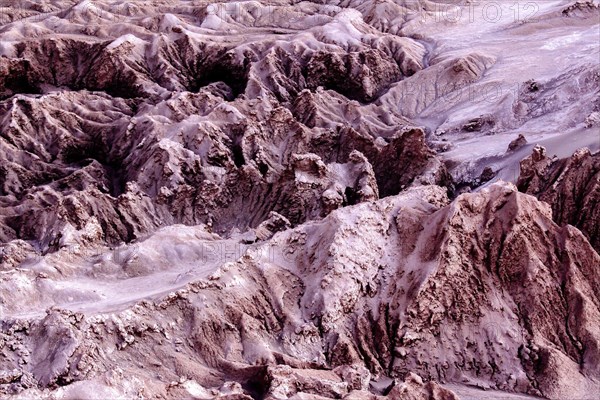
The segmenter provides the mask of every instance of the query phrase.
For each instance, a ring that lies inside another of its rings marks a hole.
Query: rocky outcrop
[[[280,232],[258,246],[249,247],[234,261],[226,262],[205,279],[195,279],[168,294],[118,306],[126,309],[87,316],[79,312],[52,310],[38,319],[11,319],[3,328],[4,345],[1,355],[8,372],[16,370],[37,388],[103,379],[117,366],[124,371],[126,384],[116,382],[114,388],[137,387],[142,383],[154,393],[177,397],[193,386],[218,389],[228,381],[238,381],[244,395],[286,398],[303,393],[333,398],[368,398],[365,388],[384,394],[431,399],[455,397],[428,381],[469,383],[478,386],[540,395],[550,398],[579,397],[598,390],[596,365],[599,358],[600,327],[598,256],[582,233],[572,227],[555,225],[548,205],[518,191],[512,184],[500,183],[478,193],[464,194],[449,204],[445,189],[429,185],[411,189],[402,194],[333,211],[325,219]],[[81,287],[78,268],[62,268],[62,275],[44,277],[46,288],[73,280],[72,286]],[[144,264],[160,257],[150,255],[158,242],[138,243],[137,256],[149,255]],[[1,389],[8,393],[30,389],[16,377]],[[391,388],[367,385],[386,376],[401,379]],[[158,267],[146,267],[135,275],[155,274]],[[113,268],[132,269],[131,261],[123,260]],[[92,299],[78,303],[84,310],[98,303]],[[159,239],[168,248],[182,245],[169,244],[175,237]],[[47,346],[59,335],[61,346]],[[207,243],[219,247],[217,236]],[[16,300],[12,308],[25,307]],[[195,228],[197,238],[203,228]]]
[[[428,183],[450,183],[444,168],[425,142],[423,132],[417,128],[396,134],[387,144],[347,127],[314,135],[285,108],[265,109],[253,117],[245,102],[217,105],[224,99],[204,89],[198,94],[184,94],[159,104],[155,109],[136,116],[140,102],[114,99],[106,95],[88,93],[52,94],[36,99],[21,97],[4,103],[4,126],[2,156],[2,189],[3,228],[0,233],[2,241],[40,239],[43,251],[55,251],[69,226],[80,232],[94,219],[101,229],[101,239],[113,244],[141,237],[159,227],[176,223],[194,224],[209,223],[219,232],[258,226],[274,210],[295,224],[321,217],[339,207],[396,193],[416,180]],[[176,135],[166,134],[174,125],[181,131]],[[303,106],[297,105],[296,112],[303,113]]]
[[[507,151],[511,152],[516,150],[522,147],[527,144],[527,140],[521,133],[517,138],[510,142]]]
[[[579,0],[563,8],[562,15],[568,17],[578,17],[589,18],[598,13],[600,5],[590,0]]]
[[[600,153],[593,154],[586,148],[579,150],[570,157],[565,159],[548,158],[543,147],[537,146],[533,151],[532,155],[524,159],[521,163],[521,172],[518,183],[519,190],[531,194],[548,203],[552,207],[553,217],[556,223],[563,225],[568,224],[575,226],[581,230],[596,250],[600,252],[600,228],[596,222],[600,217]]]
[[[520,193],[507,179],[530,141],[541,141],[564,152],[586,145],[596,152],[600,106],[594,14],[595,2],[545,4],[526,22],[520,8],[515,17],[484,24],[494,13],[488,3],[435,0],[291,2],[82,1],[46,0],[0,3],[0,397],[56,399],[90,398],[239,399],[369,399],[457,400],[456,392],[477,398],[519,398],[580,399],[600,396],[600,292],[598,154],[583,150],[566,160],[549,159],[541,147],[521,163]]]
[[[319,86],[334,90],[353,99],[363,101],[371,101],[381,95],[384,90],[388,88],[390,84],[400,79],[400,69],[393,59],[380,51],[376,50],[371,50],[358,53],[352,53],[341,56],[337,54],[328,52],[318,52],[311,58],[306,67],[307,83],[308,87],[315,88]]]
[[[11,39],[1,48],[0,69],[2,78],[0,173],[0,243],[16,240],[37,241],[36,250],[41,253],[52,252],[72,242],[85,242],[88,229],[100,234],[98,240],[113,245],[141,238],[159,228],[177,223],[210,225],[215,232],[224,233],[258,227],[273,212],[279,213],[293,225],[324,216],[337,208],[394,194],[416,181],[451,185],[443,165],[426,143],[424,131],[396,114],[383,123],[370,119],[371,110],[351,99],[373,102],[392,84],[423,66],[424,48],[412,39],[393,40],[374,36],[358,15],[316,4],[299,8],[297,17],[315,28],[309,33],[317,45],[306,49],[304,35],[298,34],[286,44],[258,36],[249,41],[242,33],[221,42],[205,30],[219,31],[232,23],[270,26],[266,19],[289,11],[284,5],[265,10],[262,5],[236,4],[240,7],[224,12],[219,4],[194,11],[179,5],[154,20],[136,20],[136,15],[147,15],[139,8],[99,8],[85,1],[56,16],[58,22],[52,33],[36,29],[30,36],[20,33],[18,23],[8,24],[2,35]],[[349,48],[330,32],[333,27],[355,29],[357,35],[370,38]],[[86,24],[99,17],[107,26],[97,31]],[[193,21],[209,25],[200,33]],[[354,123],[344,116],[354,113]],[[152,3],[150,12],[161,7]],[[38,23],[48,23],[42,15]],[[322,16],[315,22],[313,14]]]
[[[387,397],[392,399],[423,400],[459,400],[459,397],[455,395],[452,391],[443,388],[434,382],[430,381],[426,383],[417,375],[413,373],[409,373],[403,383],[401,382],[395,381],[391,389],[387,394]]]

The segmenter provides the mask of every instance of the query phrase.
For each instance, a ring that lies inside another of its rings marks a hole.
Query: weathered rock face
[[[306,66],[307,83],[308,87],[314,88],[321,86],[335,91],[355,100],[370,101],[380,96],[383,91],[388,88],[390,84],[400,80],[400,69],[396,62],[389,56],[378,50],[370,50],[357,53],[351,53],[343,55],[327,52],[319,52],[314,55]]]
[[[137,117],[135,109],[141,107],[140,101],[114,100],[108,96],[88,93],[50,94],[37,99],[17,98],[4,103],[5,130],[2,139],[2,189],[3,224],[1,239],[5,242],[15,239],[41,240],[41,250],[55,250],[68,225],[82,231],[92,217],[100,224],[102,240],[113,244],[141,237],[159,227],[176,223],[194,224],[209,223],[219,232],[258,226],[271,211],[279,212],[295,224],[323,216],[335,208],[377,198],[381,189],[383,195],[395,194],[417,179],[450,184],[442,165],[425,143],[423,132],[417,128],[399,133],[387,143],[376,143],[372,136],[359,134],[351,128],[315,133],[297,121],[286,108],[259,108],[251,111],[244,101],[224,108],[223,98],[204,90],[197,94],[182,94]],[[242,119],[242,113],[262,113]],[[299,104],[295,112],[306,112]],[[431,174],[431,178],[419,178],[424,173]]]
[[[0,1],[0,398],[326,399],[458,400],[453,388],[468,398],[528,399],[530,394],[553,399],[600,397],[600,262],[599,165],[596,127],[600,120],[600,71],[597,64],[597,2],[541,2],[534,20],[524,20],[511,0],[499,0],[494,4],[519,16],[491,22],[488,3],[427,0],[291,2],[112,1]],[[548,152],[572,153],[574,145],[591,147],[563,160],[548,158],[540,146],[522,164],[518,186],[500,181],[538,141],[548,145]]]
[[[54,31],[39,30],[26,37],[17,35],[18,23],[7,24],[1,62],[2,80],[0,172],[1,242],[18,239],[36,241],[36,249],[43,253],[64,246],[67,231],[83,232],[93,220],[99,227],[101,240],[112,245],[140,238],[165,225],[207,223],[220,233],[257,227],[274,210],[294,224],[321,217],[339,207],[396,193],[426,172],[428,183],[450,184],[442,164],[424,141],[424,132],[399,115],[389,115],[386,122],[371,120],[369,108],[350,100],[373,101],[393,83],[422,67],[425,54],[422,44],[410,39],[393,40],[385,38],[347,48],[324,27],[316,27],[310,34],[316,45],[308,49],[303,34],[282,43],[260,35],[250,40],[240,33],[222,42],[209,33],[198,34],[193,21],[206,23],[229,14],[241,25],[270,26],[267,16],[281,18],[292,10],[286,6],[246,10],[247,3],[225,15],[206,5],[200,14],[180,7],[154,21],[134,19],[145,12],[135,7],[122,14],[122,5],[100,10],[84,2],[59,16]],[[316,4],[297,9],[297,17],[307,23],[315,13],[323,19],[309,24],[347,26],[374,40],[371,29],[356,15]],[[98,16],[116,32],[87,25]],[[160,4],[150,4],[147,11],[160,9]],[[218,19],[223,27],[233,21]],[[51,22],[39,17],[44,27]]]
[[[414,188],[395,196],[334,211],[324,219],[277,233],[269,240],[249,246],[238,260],[226,263],[206,279],[196,279],[170,294],[114,307],[127,309],[113,313],[85,316],[98,300],[85,300],[79,305],[84,313],[53,310],[44,318],[4,324],[1,355],[8,371],[17,371],[3,390],[7,393],[86,380],[114,389],[137,390],[141,381],[152,393],[175,397],[194,389],[219,388],[229,381],[239,381],[241,394],[280,399],[303,393],[333,398],[374,398],[364,392],[369,382],[389,376],[409,379],[381,392],[398,398],[453,399],[453,395],[432,384],[423,384],[409,373],[413,372],[427,380],[458,382],[561,399],[568,395],[580,398],[597,390],[600,331],[598,255],[578,229],[555,225],[548,205],[520,192],[512,185],[502,183],[474,194],[464,194],[449,204],[445,189],[434,186]],[[84,291],[71,296],[87,299],[78,268],[63,267],[63,276],[47,273],[43,284],[50,289],[55,281]],[[100,383],[113,372],[117,365],[125,376],[108,385]],[[145,256],[157,244],[139,242],[137,256]],[[113,268],[129,270],[137,264],[130,258]],[[156,273],[153,268],[139,271],[136,279]],[[14,308],[27,309],[25,298],[12,303]],[[159,241],[171,248],[168,235]],[[219,246],[219,240],[213,235],[212,246]]]
[[[516,192],[515,188],[492,186],[489,197],[484,193],[468,196],[460,196],[449,210],[437,217],[448,226],[439,228],[437,236],[443,238],[438,248],[433,242],[430,248],[439,249],[441,267],[431,275],[416,296],[415,307],[407,309],[406,338],[399,341],[419,350],[407,356],[408,365],[402,367],[410,369],[419,354],[431,353],[431,343],[438,332],[434,325],[439,321],[440,347],[448,349],[454,347],[457,357],[445,358],[447,368],[433,368],[423,363],[433,376],[449,377],[456,373],[455,368],[463,363],[473,366],[479,377],[487,372],[497,378],[506,367],[505,385],[530,385],[546,397],[560,398],[570,392],[584,397],[585,389],[583,374],[596,380],[597,352],[598,332],[595,328],[575,328],[573,321],[597,317],[596,300],[597,271],[600,259],[580,232],[569,226],[560,228],[552,223],[550,210],[546,205]],[[467,331],[473,332],[461,339],[446,334],[462,330],[477,320]],[[456,313],[454,309],[467,310],[470,304],[479,304],[470,314]],[[503,352],[499,349],[512,349],[500,357],[495,355]],[[514,329],[517,324],[524,324],[525,329]],[[579,288],[579,282],[592,279]],[[429,331],[424,337],[422,328]],[[475,292],[464,287],[477,288]]]
[[[459,400],[459,397],[452,392],[446,389],[444,389],[432,381],[425,383],[423,381],[418,375],[412,373],[407,376],[404,382],[395,384],[387,394],[388,398],[394,398],[412,400]]]
[[[551,205],[554,220],[560,225],[569,224],[580,229],[597,251],[600,251],[600,227],[598,223],[600,216],[600,153],[593,154],[586,148],[579,150],[569,158],[563,159],[548,158],[543,147],[536,147],[531,155],[521,162],[521,173],[518,183],[519,190],[533,195]]]

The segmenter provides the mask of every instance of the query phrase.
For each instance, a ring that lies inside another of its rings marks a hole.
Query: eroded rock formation
[[[596,389],[600,316],[597,294],[600,258],[580,231],[572,227],[555,225],[548,205],[503,183],[473,194],[463,194],[450,204],[443,188],[432,186],[415,188],[395,196],[334,211],[322,220],[277,233],[271,239],[247,248],[241,258],[224,264],[206,279],[195,280],[158,300],[142,300],[115,314],[86,315],[95,302],[76,267],[62,276],[49,272],[32,280],[34,287],[42,283],[59,294],[58,281],[76,289],[70,295],[81,298],[81,312],[51,310],[41,320],[14,321],[4,325],[2,357],[9,371],[15,371],[4,391],[59,385],[89,379],[100,385],[117,365],[132,389],[139,382],[165,396],[177,396],[188,381],[205,388],[220,387],[228,381],[239,381],[245,393],[282,399],[302,391],[328,397],[358,396],[370,379],[416,373],[427,380],[467,383],[559,399],[567,395],[580,396]],[[38,308],[31,298],[14,301],[12,306],[21,310]],[[136,263],[135,256],[116,267],[125,271]],[[435,387],[427,387],[422,398],[435,398]],[[137,258],[147,253],[145,242],[141,242]],[[168,388],[160,385],[164,381],[180,382]],[[152,269],[140,274],[157,274]]]
[[[580,229],[597,251],[600,251],[600,227],[597,222],[600,217],[600,153],[592,154],[589,149],[585,148],[579,150],[570,157],[565,159],[550,158],[543,147],[536,147],[531,155],[521,162],[521,175],[518,182],[519,190],[532,194],[551,205],[554,219],[559,225],[570,224]]]
[[[533,13],[509,0],[495,2],[498,19],[490,22],[489,4],[479,2],[423,1],[234,2],[164,1],[134,2],[57,0],[0,2],[0,396],[12,398],[381,399],[456,400],[465,393],[466,398],[581,399],[600,396],[600,197],[597,128],[600,117],[600,71],[597,64],[597,1],[541,2]]]

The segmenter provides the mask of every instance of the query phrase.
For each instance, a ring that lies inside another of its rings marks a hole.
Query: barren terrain
[[[0,0],[0,397],[20,399],[192,398],[197,399],[405,399],[410,400],[503,399],[600,399],[600,6],[597,0],[491,1],[414,0],[240,1],[224,2],[169,0],[128,1]]]

